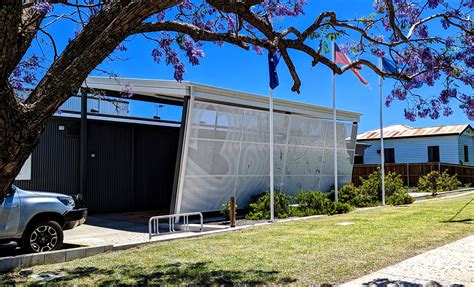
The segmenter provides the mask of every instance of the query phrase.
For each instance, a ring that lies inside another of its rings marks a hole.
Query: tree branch
[[[188,35],[196,41],[224,41],[238,46],[246,50],[250,49],[247,43],[269,48],[270,44],[260,39],[241,34],[231,33],[222,33],[214,32],[202,29],[194,25],[177,21],[166,21],[164,22],[160,22],[144,23],[135,28],[132,33],[136,34],[141,33],[146,33],[164,31],[168,31],[186,34]]]
[[[179,0],[151,1],[141,1],[117,0],[101,10],[91,18],[77,37],[72,41],[68,45],[49,69],[46,74],[29,96],[25,104],[32,107],[32,113],[43,115],[36,120],[39,124],[44,123],[51,114],[71,95],[77,91],[90,72],[97,66],[129,35],[146,19],[152,15],[177,4]]]
[[[4,4],[0,5],[0,76],[0,81],[6,81],[13,70],[16,66],[16,63],[11,59],[15,59],[18,57],[19,43],[19,33],[18,33],[21,23],[21,4],[17,1],[11,1],[17,4]]]

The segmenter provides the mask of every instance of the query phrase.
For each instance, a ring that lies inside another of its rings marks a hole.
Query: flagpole
[[[270,222],[274,222],[274,170],[273,165],[274,167],[273,148],[274,143],[273,128],[273,90],[274,89],[270,88],[269,99],[269,130],[270,128],[269,137],[270,137],[269,141],[270,149],[269,147],[270,153]]]
[[[384,178],[385,174],[385,171],[384,164],[385,166],[384,148],[383,122],[383,99],[382,101],[383,95],[383,79],[381,75],[379,78],[379,88],[380,86],[379,95],[379,106],[380,112],[379,110],[380,124],[380,134],[381,156],[381,175],[382,201],[382,205],[385,205],[385,182]],[[382,59],[380,56],[379,61],[379,69],[382,70]]]
[[[336,108],[336,76],[334,70],[333,72],[333,77],[332,81],[333,95],[332,94],[333,100],[333,132],[334,154],[334,181],[335,199],[336,203],[338,200],[338,178],[337,174],[338,170],[337,165],[337,126],[336,119],[337,121]],[[334,64],[335,62],[335,40],[333,40],[332,43],[332,49],[333,53],[332,58]]]

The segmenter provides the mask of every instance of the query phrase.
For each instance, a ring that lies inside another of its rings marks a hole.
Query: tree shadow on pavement
[[[363,282],[362,286],[381,287],[389,287],[387,286],[394,287],[438,287],[445,286],[435,281],[431,281],[425,284],[416,283],[402,280],[391,280],[387,278],[380,278],[364,283]],[[453,284],[448,286],[452,287],[462,287],[465,285],[459,284]]]
[[[62,269],[54,273],[50,272],[36,275],[34,284],[66,284],[71,281],[84,279],[93,280],[95,285],[159,285],[165,284],[182,285],[211,285],[244,284],[259,285],[272,283],[273,284],[289,284],[297,281],[296,279],[285,277],[281,278],[278,271],[248,270],[218,270],[209,268],[208,262],[199,262],[195,263],[175,263],[171,264],[157,265],[152,268],[145,268],[131,264],[116,266],[111,269],[104,269],[93,267],[80,267],[69,269]]]

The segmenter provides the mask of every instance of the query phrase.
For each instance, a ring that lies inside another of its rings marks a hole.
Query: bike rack
[[[194,212],[190,213],[183,213],[167,215],[157,216],[151,217],[148,224],[149,230],[149,240],[154,236],[160,235],[159,230],[159,220],[168,219],[169,232],[171,233],[176,232],[175,227],[177,221],[179,222],[180,217],[183,217],[183,225],[182,223],[183,230],[189,230],[189,216],[200,215],[200,226],[201,224],[200,230],[202,233],[203,229],[203,216],[201,212]]]

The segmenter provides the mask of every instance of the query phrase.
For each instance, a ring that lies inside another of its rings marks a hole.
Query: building
[[[468,123],[464,125],[440,126],[417,128],[404,125],[394,125],[384,128],[384,154],[386,163],[421,163],[438,162],[474,166],[474,132],[472,128]],[[357,145],[355,162],[359,164],[380,164],[380,130],[377,129],[357,135]]]
[[[239,207],[247,206],[252,195],[269,190],[269,145],[268,98],[251,94],[186,82],[134,79],[114,79],[93,77],[88,79],[82,91],[81,109],[68,108],[59,113],[49,122],[39,145],[32,155],[29,166],[25,167],[24,177],[18,178],[17,183],[20,187],[70,194],[82,193],[92,213],[150,210],[162,210],[166,213],[222,210],[222,205],[235,195]],[[275,186],[283,192],[293,194],[302,189],[313,189],[327,191],[334,185],[333,162],[332,109],[276,99],[274,103],[274,154]],[[166,121],[154,118],[138,118],[128,114],[103,114],[90,110],[90,94],[98,92],[108,98],[120,97],[124,90],[132,86],[133,96],[129,99],[172,105],[181,107],[181,121]],[[351,178],[359,113],[337,110],[337,146],[339,182],[341,186],[350,182]]]

